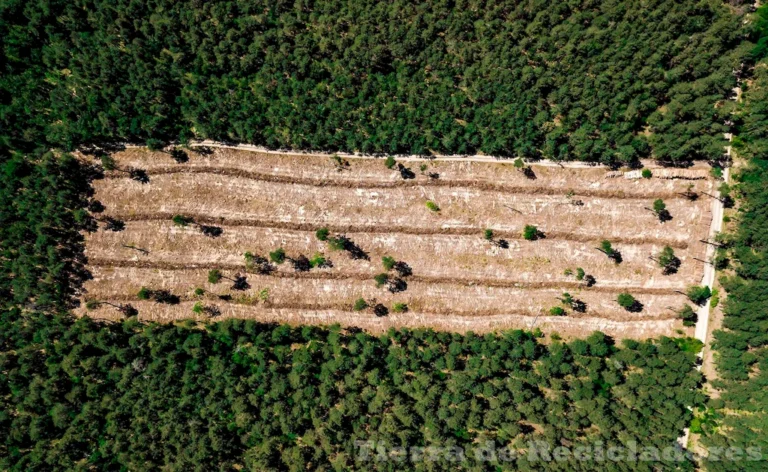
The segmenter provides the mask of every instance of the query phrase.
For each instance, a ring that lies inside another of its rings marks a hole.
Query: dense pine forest
[[[743,169],[737,170],[735,190],[740,202],[738,228],[728,239],[725,251],[733,261],[733,270],[721,279],[729,294],[725,304],[724,331],[716,332],[713,344],[719,357],[717,365],[719,378],[714,385],[723,391],[722,397],[712,402],[712,407],[723,413],[716,419],[717,428],[710,431],[706,443],[711,446],[730,447],[756,446],[768,451],[768,395],[765,390],[768,385],[768,61],[756,66],[755,76],[744,92],[744,106],[739,115],[739,128],[734,143],[738,153],[747,160]],[[748,464],[722,463],[708,464],[709,469],[715,471],[765,470],[764,463]],[[761,50],[768,53],[768,8],[762,7],[764,34]]]
[[[133,321],[108,325],[10,310],[0,317],[0,469],[9,471],[102,470],[265,470],[496,470],[625,470],[618,464],[571,459],[556,463],[523,455],[513,462],[482,463],[471,450],[478,446],[526,448],[530,440],[574,447],[602,441],[606,447],[634,442],[645,447],[669,448],[692,414],[685,407],[704,400],[696,389],[701,375],[691,368],[695,356],[667,338],[654,343],[627,341],[620,348],[598,333],[583,341],[542,346],[533,336],[519,331],[480,337],[419,330],[394,332],[375,338],[361,332],[265,325],[233,320],[202,326],[143,325]],[[445,456],[426,461],[360,459],[355,441],[372,441],[385,447],[461,447],[467,460],[457,464]],[[690,460],[662,457],[655,461],[635,461],[633,470],[655,470],[659,467],[692,470]]]
[[[441,457],[434,462],[356,461],[357,441],[376,441],[389,447],[456,446],[468,451],[479,444],[524,446],[530,439],[570,447],[586,444],[669,446],[704,404],[712,408],[714,420],[704,425],[706,446],[767,447],[766,387],[768,336],[768,63],[768,6],[744,23],[747,2],[717,0],[512,2],[227,2],[6,0],[0,3],[0,307],[0,469],[12,471],[105,470],[694,470],[691,457],[634,462],[530,461],[524,455],[509,463],[481,462],[471,453],[460,466]],[[693,369],[696,346],[674,339],[616,342],[598,333],[585,340],[542,344],[536,334],[517,331],[481,336],[402,330],[377,337],[354,330],[268,325],[233,320],[216,323],[144,324],[133,318],[111,324],[69,315],[87,273],[81,235],[95,224],[88,208],[91,180],[101,176],[66,153],[79,147],[127,141],[159,146],[168,141],[208,138],[289,148],[390,153],[471,153],[623,163],[650,156],[675,165],[698,159],[720,162],[727,130],[735,132],[734,150],[746,163],[734,172],[737,230],[726,238],[721,253],[731,259],[722,281],[726,291],[724,329],[715,335],[721,397],[707,400],[698,389],[703,377]],[[764,470],[764,462],[706,461],[708,470]],[[741,105],[729,100],[737,82],[745,90]]]
[[[12,1],[0,8],[0,36],[5,62],[1,85],[0,132],[6,144],[47,142],[65,148],[96,141],[130,141],[185,140],[195,137],[252,143],[273,147],[389,153],[469,153],[626,163],[651,155],[668,162],[721,158],[730,107],[726,101],[746,61],[741,14],[748,6],[720,0],[650,1],[474,1],[396,2],[320,0],[299,2],[134,0]]]

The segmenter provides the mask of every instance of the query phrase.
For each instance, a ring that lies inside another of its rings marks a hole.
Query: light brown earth
[[[713,192],[706,166],[683,169],[654,169],[653,179],[630,179],[601,167],[579,169],[535,166],[536,180],[527,179],[509,163],[423,161],[429,172],[440,173],[437,181],[421,173],[418,162],[407,163],[417,178],[404,181],[380,160],[350,159],[348,168],[338,172],[331,157],[280,155],[219,149],[207,157],[191,151],[189,163],[177,164],[165,153],[133,149],[113,155],[120,168],[142,168],[149,174],[150,184],[140,184],[115,171],[95,182],[96,198],[106,206],[105,214],[126,221],[125,231],[86,234],[86,252],[95,279],[87,283],[87,299],[128,302],[138,308],[141,318],[164,321],[193,317],[194,289],[202,286],[208,293],[198,301],[218,307],[225,316],[292,323],[338,323],[378,331],[394,326],[428,326],[438,329],[485,332],[497,329],[537,327],[566,336],[582,336],[598,329],[615,336],[641,338],[674,334],[683,327],[669,308],[679,308],[686,300],[680,292],[702,278],[705,245],[698,240],[705,237],[711,220],[707,195],[692,203],[680,195],[691,183],[697,192]],[[333,262],[333,267],[297,274],[285,263],[269,276],[247,274],[251,289],[241,292],[229,290],[231,283],[207,284],[207,271],[216,267],[228,276],[245,271],[243,252],[264,255],[282,246],[290,257],[322,253]],[[406,262],[414,269],[406,291],[394,295],[374,285],[373,276],[383,270],[380,258],[386,254]],[[344,252],[333,252],[313,235],[322,226],[346,235],[370,255],[370,260],[353,260]],[[352,303],[360,297],[390,306],[396,302],[406,303],[410,311],[378,319],[370,312],[353,312]],[[666,245],[672,246],[683,264],[676,275],[664,276],[649,257]],[[565,290],[586,303],[588,311],[555,318],[546,314]],[[172,307],[135,299],[140,287],[169,289],[183,300]],[[197,222],[221,226],[224,234],[216,239],[203,236],[195,226],[175,227],[169,219],[176,213],[194,217]],[[640,313],[628,313],[615,303],[616,296],[626,290],[645,305]],[[662,225],[648,209],[655,198],[663,198],[674,219]],[[596,249],[601,239],[609,239],[625,260],[618,266]],[[581,266],[598,282],[589,289],[562,272]],[[537,241],[524,241],[520,232],[526,224],[536,225],[547,237]],[[482,238],[485,227],[510,243],[505,250]],[[89,313],[95,317],[116,317],[116,311],[105,305]],[[427,199],[440,205],[437,214],[425,208]],[[257,295],[265,287],[269,292],[268,302],[259,301]],[[583,206],[571,205],[570,199],[582,200]],[[218,295],[232,295],[231,301],[221,300]],[[124,245],[145,249],[147,255]]]

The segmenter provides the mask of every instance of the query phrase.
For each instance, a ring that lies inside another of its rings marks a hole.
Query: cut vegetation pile
[[[597,329],[621,337],[642,338],[673,334],[684,325],[677,312],[686,304],[686,289],[701,279],[713,188],[706,165],[680,169],[653,168],[655,177],[647,179],[599,167],[566,168],[505,162],[421,161],[387,162],[377,160],[192,148],[163,153],[134,148],[113,154],[105,179],[95,181],[95,198],[104,208],[101,229],[86,236],[86,251],[94,278],[86,284],[90,315],[112,319],[124,315],[112,305],[129,304],[138,310],[140,318],[166,321],[191,317],[241,317],[295,323],[337,323],[379,331],[398,326],[484,332],[499,328],[539,328],[567,335],[585,335]],[[167,291],[177,297],[174,304],[136,296],[142,288]],[[668,246],[676,267],[660,267],[659,257]],[[622,293],[630,293],[638,304],[621,307],[617,300]],[[659,217],[658,199],[662,201],[669,220]],[[148,179],[134,179],[130,171],[142,170]]]

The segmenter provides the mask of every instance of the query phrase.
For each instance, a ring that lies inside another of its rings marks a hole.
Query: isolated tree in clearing
[[[246,290],[251,287],[247,282],[247,278],[239,274],[235,274],[234,278],[227,277],[223,275],[221,271],[217,269],[211,269],[208,274],[208,282],[212,284],[217,284],[223,279],[229,280],[233,282],[231,289],[241,291]]]
[[[98,308],[102,305],[107,305],[113,307],[125,317],[137,316],[138,312],[132,305],[128,304],[114,304],[110,302],[106,301],[92,300],[88,300],[85,304],[85,308],[90,311]]]
[[[622,258],[621,254],[618,250],[614,249],[610,241],[606,240],[602,240],[599,250],[608,256],[612,260],[617,264],[622,263]]]
[[[667,222],[673,218],[667,209],[666,205],[662,199],[658,199],[653,202],[653,208],[645,208],[647,209],[655,214],[661,223]]]
[[[205,225],[195,222],[193,218],[182,215],[177,214],[172,217],[172,222],[177,226],[181,227],[185,227],[191,224],[197,226],[201,233],[206,236],[214,238],[218,237],[223,233],[223,229],[217,226]]]
[[[681,264],[680,259],[676,257],[673,249],[669,246],[665,246],[655,260],[660,268],[662,268],[662,273],[665,275],[670,275],[677,272]]]
[[[637,300],[630,294],[625,292],[626,293],[620,293],[617,298],[617,302],[620,306],[628,311],[633,312],[637,312],[642,310],[642,304]]]
[[[544,235],[536,226],[532,225],[526,225],[523,230],[523,239],[530,241],[534,241],[539,239],[543,237]]]

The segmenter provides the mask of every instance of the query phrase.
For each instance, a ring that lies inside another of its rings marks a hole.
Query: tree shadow
[[[383,317],[388,315],[389,311],[387,307],[382,304],[377,304],[373,307],[373,311],[376,317]]]
[[[397,166],[398,170],[400,173],[402,179],[406,180],[415,179],[416,176],[414,172],[400,163],[398,163]]]
[[[189,161],[189,157],[186,151],[178,148],[174,148],[169,153],[171,157],[176,163],[181,164],[185,163]]]
[[[180,303],[180,298],[169,291],[164,289],[159,290],[153,290],[151,296],[155,302],[163,304],[176,305]]]
[[[401,277],[407,277],[412,275],[412,268],[406,263],[402,261],[399,261],[395,263],[393,267],[398,273]]]
[[[637,313],[641,312],[644,308],[644,305],[640,302],[636,300],[635,300],[633,304],[630,306],[625,308],[628,312]]]
[[[104,229],[107,231],[118,232],[122,232],[125,228],[125,223],[121,220],[116,219],[111,217],[104,217],[101,221],[105,223]]]
[[[212,148],[208,146],[197,146],[193,148],[193,151],[198,154],[205,157],[211,156],[214,152],[213,148]]]
[[[231,288],[233,290],[242,291],[247,290],[251,288],[250,284],[247,281],[247,276],[241,276],[240,274],[236,274],[233,280],[233,284]]]
[[[138,182],[145,184],[149,183],[150,181],[149,177],[145,170],[141,169],[129,169],[128,172],[131,179]]]
[[[296,272],[307,272],[311,270],[312,266],[310,261],[307,257],[303,255],[299,255],[296,259],[289,259],[293,267]]]
[[[681,262],[679,258],[675,257],[662,269],[663,275],[672,275],[678,272]]]
[[[388,286],[387,288],[390,293],[395,293],[404,292],[408,286],[406,281],[400,278],[394,278],[387,281]]]
[[[205,225],[198,225],[201,231],[205,236],[213,238],[217,238],[223,234],[223,230],[221,227]]]
[[[665,209],[658,212],[657,211],[657,216],[659,220],[661,223],[665,223],[672,220],[673,218],[669,211]]]
[[[497,246],[502,249],[508,249],[509,247],[509,243],[507,240],[503,239],[500,239],[496,241],[496,246]]]

